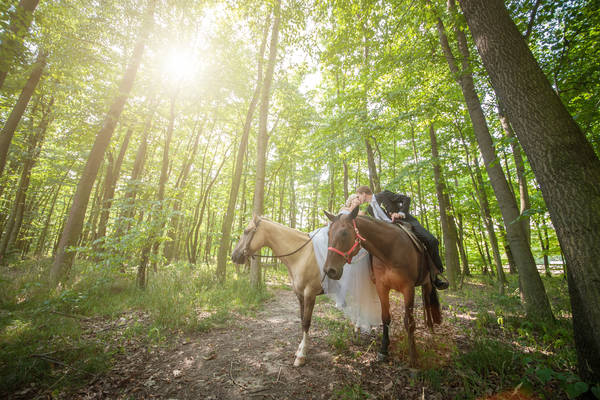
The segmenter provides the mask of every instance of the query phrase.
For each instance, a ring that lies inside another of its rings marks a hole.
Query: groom
[[[387,190],[374,195],[369,186],[359,186],[356,191],[362,204],[363,203],[369,203],[368,213],[377,219],[392,223],[397,222],[402,219],[411,225],[415,234],[420,241],[424,243],[433,262],[439,271],[432,271],[432,282],[436,288],[442,290],[447,289],[449,285],[447,281],[440,279],[439,273],[443,272],[443,265],[440,257],[438,248],[439,244],[438,240],[429,232],[409,213],[410,197],[402,194],[397,194]]]

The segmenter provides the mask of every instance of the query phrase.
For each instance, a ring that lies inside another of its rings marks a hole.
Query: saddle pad
[[[423,253],[424,249],[424,245],[421,242],[412,231],[409,227],[406,227],[404,223],[401,222],[399,223],[394,224],[399,227],[406,232],[415,245],[418,251],[422,253]]]

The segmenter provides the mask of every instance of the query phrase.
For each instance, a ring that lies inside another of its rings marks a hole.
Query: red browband
[[[361,236],[356,225],[356,223],[354,219],[353,218],[353,223],[355,234],[356,235],[354,245],[346,252],[345,253],[339,250],[334,247],[328,247],[328,250],[332,251],[342,256],[346,260],[348,264],[351,264],[352,258],[351,254],[355,250],[357,246],[360,246],[360,242],[366,240],[365,238]]]

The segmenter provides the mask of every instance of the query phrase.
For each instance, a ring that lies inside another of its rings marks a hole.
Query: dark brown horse
[[[416,365],[417,354],[414,335],[415,325],[413,314],[415,291],[415,286],[422,286],[422,291],[426,324],[433,332],[433,323],[441,324],[441,310],[436,288],[431,284],[430,273],[431,261],[426,251],[419,250],[405,230],[393,224],[358,215],[358,206],[352,213],[336,216],[325,212],[332,223],[329,230],[329,250],[324,266],[325,273],[332,279],[341,279],[343,267],[347,260],[356,254],[362,245],[372,256],[372,275],[381,304],[383,335],[379,358],[384,361],[388,356],[389,336],[389,325],[391,321],[389,302],[389,290],[394,289],[403,294],[405,308],[404,325],[408,338],[410,365]]]

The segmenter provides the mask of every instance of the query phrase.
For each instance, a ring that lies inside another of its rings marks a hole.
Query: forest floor
[[[293,367],[294,355],[302,336],[297,298],[281,278],[267,285],[267,300],[255,307],[245,308],[252,301],[241,297],[237,301],[243,308],[238,308],[212,293],[213,302],[229,309],[225,318],[218,309],[180,309],[187,298],[198,292],[195,280],[173,276],[172,282],[189,286],[158,285],[153,290],[165,289],[126,307],[118,295],[140,296],[135,290],[130,293],[110,283],[102,283],[93,291],[66,290],[49,307],[45,302],[28,313],[13,306],[5,316],[4,341],[14,347],[5,352],[8,370],[0,366],[5,378],[19,367],[21,383],[5,394],[12,399],[50,398],[85,399],[399,399],[565,399],[582,388],[572,370],[570,338],[565,324],[550,327],[531,325],[519,314],[520,302],[516,288],[507,288],[507,295],[498,295],[484,278],[470,279],[458,292],[440,291],[444,322],[432,334],[424,325],[420,296],[416,300],[415,312],[418,365],[415,369],[409,367],[403,320],[403,302],[399,293],[391,292],[392,314],[390,360],[384,363],[376,360],[381,337],[380,328],[368,333],[358,333],[326,296],[319,296],[314,310],[306,363],[303,367]],[[188,310],[200,321],[195,328],[176,327],[176,321],[189,318]],[[562,279],[549,278],[551,293],[564,290]],[[82,305],[89,304],[105,304],[105,312],[96,312]],[[19,339],[10,332],[27,331],[31,338]],[[38,322],[24,322],[27,315],[38,316]],[[58,324],[74,326],[44,333],[48,328],[59,329]],[[232,282],[231,293],[244,293]],[[180,314],[178,319],[169,320],[170,314]],[[116,312],[108,312],[113,300]],[[157,324],[157,315],[161,315],[163,325]]]
[[[133,341],[115,361],[114,366],[109,373],[96,379],[73,396],[85,398],[132,398],[215,399],[268,398],[283,399],[347,397],[363,397],[421,399],[440,399],[449,397],[417,383],[417,371],[404,366],[404,356],[394,342],[401,334],[398,330],[401,321],[397,317],[394,322],[391,363],[376,362],[378,335],[346,333],[352,336],[339,338],[351,341],[337,347],[350,346],[342,355],[328,339],[331,330],[346,322],[329,302],[321,302],[315,308],[306,365],[298,368],[293,367],[294,355],[301,338],[300,320],[296,296],[290,290],[274,289],[274,297],[267,302],[263,310],[252,316],[239,315],[225,326],[194,336],[189,335],[172,338],[168,346],[149,347]],[[438,349],[439,360],[431,360],[430,353],[427,362],[443,363],[454,345],[463,339],[456,326],[445,323],[435,336],[426,332],[420,320],[418,330],[419,344]],[[96,321],[90,327],[90,333],[112,328],[116,321]],[[128,319],[143,320],[143,315],[122,316],[122,326],[128,323]]]
[[[401,350],[406,347],[397,341],[404,336],[396,297],[392,328],[391,361],[385,364],[375,360],[379,341],[378,333],[362,334],[353,332],[340,314],[328,301],[319,301],[315,308],[306,365],[298,368],[293,367],[294,355],[302,335],[297,298],[291,290],[276,288],[262,310],[251,316],[238,315],[224,326],[195,335],[179,335],[165,339],[163,345],[155,344],[151,345],[132,336],[124,342],[119,338],[127,334],[125,328],[134,323],[144,324],[148,316],[141,312],[125,314],[116,320],[90,319],[81,322],[87,325],[87,335],[95,336],[99,340],[110,339],[125,347],[113,361],[113,366],[107,374],[91,378],[89,384],[67,397],[91,399],[100,398],[227,399],[266,398],[285,399],[314,398],[361,398],[372,396],[377,398],[434,399],[451,398],[446,388],[443,394],[419,383],[417,370],[405,366],[406,354]],[[418,317],[417,333],[422,363],[443,365],[449,358],[453,348],[464,340],[459,328],[446,322],[432,336],[425,328]],[[26,398],[32,393],[25,391],[14,396]],[[333,340],[328,340],[335,329],[341,330]],[[101,334],[111,330],[110,336]]]
[[[465,332],[469,332],[476,318],[468,313],[444,321],[432,335],[424,326],[420,302],[415,311],[417,326],[416,336],[419,355],[419,369],[408,368],[402,320],[401,299],[397,293],[392,296],[391,354],[389,363],[377,362],[376,356],[380,338],[379,330],[368,334],[355,333],[334,306],[322,296],[315,308],[306,365],[299,368],[293,367],[294,354],[301,338],[300,321],[297,300],[292,291],[281,286],[270,289],[274,296],[253,316],[239,315],[227,321],[227,325],[196,334],[180,334],[161,338],[153,344],[134,335],[129,335],[127,327],[147,324],[149,316],[142,312],[124,313],[118,319],[88,318],[81,321],[89,338],[103,342],[107,348],[121,346],[108,372],[90,378],[88,383],[75,392],[54,393],[55,397],[91,399],[101,398],[120,399],[143,399],[150,398],[173,399],[325,399],[333,398],[446,399],[456,398],[460,387],[441,387],[422,379],[422,369],[445,368],[454,353],[469,348],[469,340]],[[31,398],[35,391],[26,389],[13,394],[15,398]],[[503,398],[537,398],[510,391]],[[452,296],[443,296],[453,302]]]

